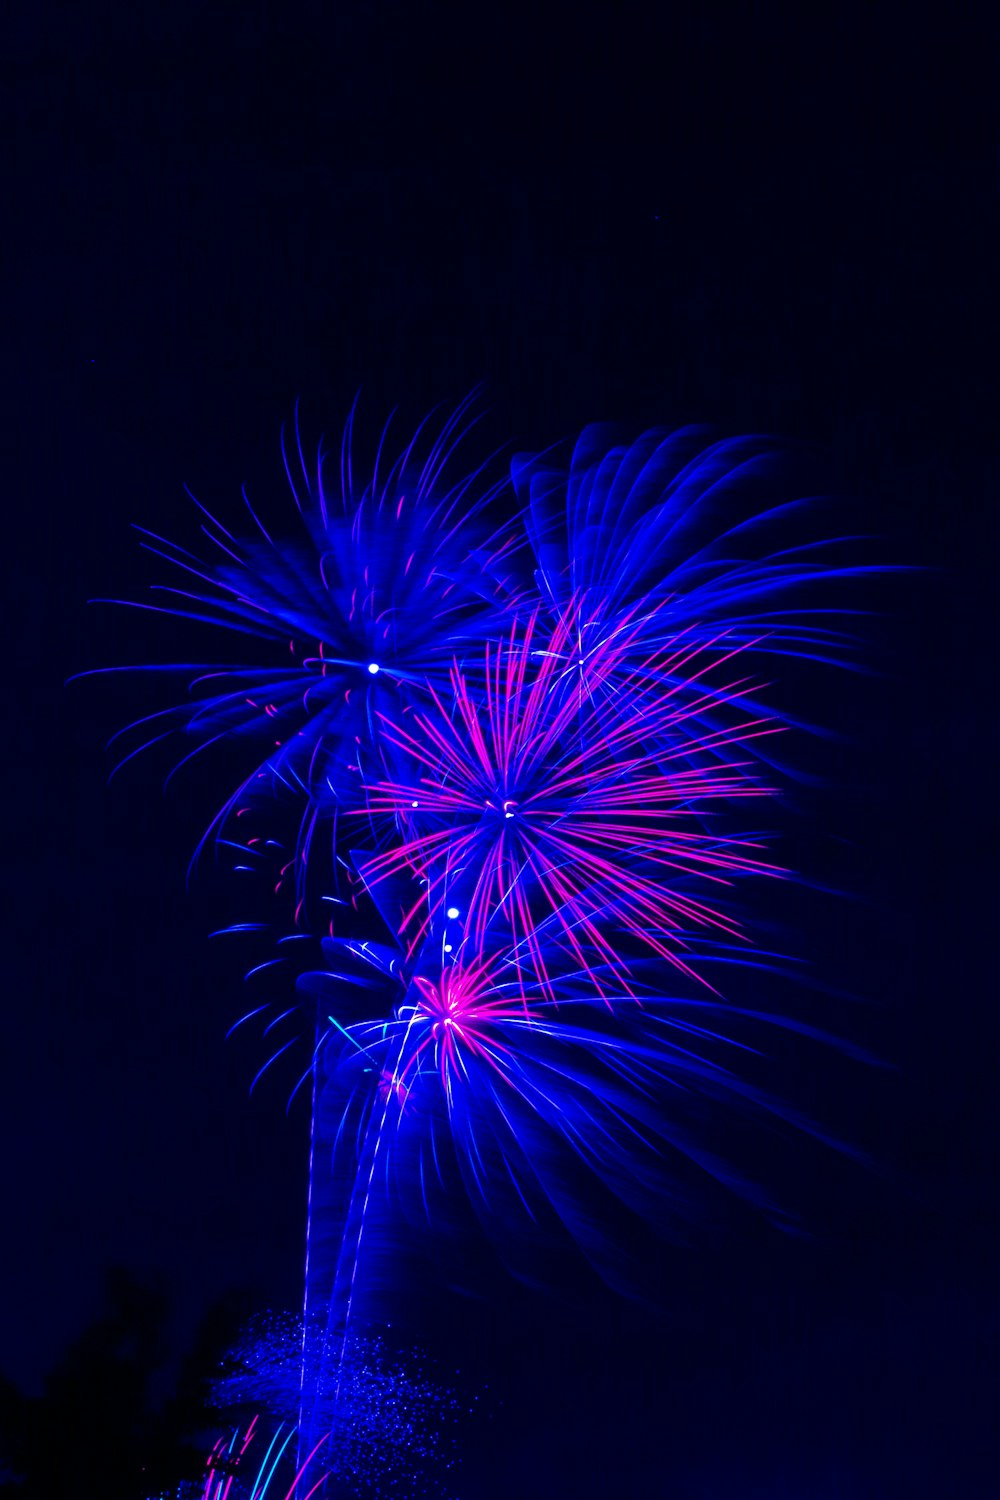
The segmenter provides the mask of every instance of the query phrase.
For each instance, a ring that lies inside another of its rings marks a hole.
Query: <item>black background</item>
[[[244,1286],[259,1305],[294,1305],[299,1293],[304,1182],[303,1119],[284,1120],[280,1088],[245,1094],[261,1055],[222,1036],[239,1003],[239,966],[205,941],[206,911],[184,893],[184,868],[209,806],[138,771],[107,788],[103,742],[128,711],[127,693],[62,683],[71,672],[149,652],[147,626],[84,605],[94,595],[138,596],[153,574],[128,525],[192,534],[184,483],[225,515],[242,482],[280,501],[277,433],[298,396],[308,431],[336,433],[358,386],[376,419],[399,401],[411,418],[485,380],[496,440],[546,443],[596,419],[773,431],[808,442],[897,559],[927,567],[921,579],[887,585],[874,648],[882,678],[853,707],[863,744],[847,751],[861,908],[846,927],[841,976],[889,1018],[883,1033],[895,1064],[862,1110],[864,1140],[885,1171],[842,1196],[816,1238],[753,1235],[712,1251],[664,1251],[665,1314],[594,1296],[564,1303],[508,1288],[440,1333],[443,1346],[503,1399],[468,1435],[462,1500],[483,1496],[974,1497],[995,1493],[995,1065],[993,702],[995,690],[997,49],[988,7],[794,6],[176,5],[14,7],[4,50],[8,293],[3,510],[6,618],[4,872],[3,1372],[31,1389],[100,1307],[104,1266],[122,1264],[170,1292],[177,1351],[213,1298]]]

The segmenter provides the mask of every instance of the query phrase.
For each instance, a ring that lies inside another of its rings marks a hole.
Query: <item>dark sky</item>
[[[94,595],[138,596],[153,575],[129,523],[179,535],[192,524],[183,484],[225,513],[242,481],[280,501],[276,435],[298,397],[308,430],[336,432],[357,388],[376,417],[400,401],[411,418],[485,380],[496,441],[544,443],[598,419],[772,431],[806,443],[898,559],[934,570],[884,587],[873,643],[884,678],[853,701],[850,829],[861,902],[846,921],[840,979],[875,1005],[894,1072],[865,1087],[859,1142],[885,1169],[852,1190],[839,1181],[823,1235],[798,1241],[759,1233],[707,1252],[664,1251],[661,1280],[677,1294],[660,1319],[603,1298],[562,1305],[508,1289],[467,1323],[479,1362],[493,1371],[507,1413],[472,1441],[464,1500],[495,1494],[823,1499],[991,1494],[990,1383],[995,1377],[995,963],[988,962],[997,840],[990,771],[995,757],[997,46],[989,6],[806,5],[511,6],[180,4],[14,6],[4,30],[6,229],[4,566],[8,617],[5,838],[3,1372],[33,1386],[99,1306],[104,1267],[119,1263],[162,1282],[180,1307],[177,1338],[219,1293],[246,1285],[262,1305],[293,1305],[299,1293],[304,1183],[302,1118],[285,1121],[280,1088],[245,1096],[261,1055],[222,1036],[240,1001],[240,967],[205,940],[211,909],[183,891],[186,860],[211,808],[140,771],[107,787],[103,742],[128,712],[127,692],[62,683],[73,672],[151,651],[147,626],[85,605]]]

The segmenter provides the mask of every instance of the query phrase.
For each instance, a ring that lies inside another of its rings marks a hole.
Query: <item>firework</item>
[[[459,666],[453,663],[447,700],[430,688],[431,705],[383,726],[383,736],[409,770],[408,778],[377,781],[367,788],[367,811],[390,816],[401,838],[359,865],[368,886],[408,870],[419,892],[398,923],[410,956],[423,945],[446,954],[478,957],[498,941],[512,948],[522,966],[554,999],[560,967],[589,966],[590,950],[619,987],[629,985],[622,938],[690,973],[684,954],[691,929],[739,930],[731,917],[689,889],[693,885],[727,889],[738,875],[780,873],[754,837],[727,832],[719,821],[741,801],[770,796],[774,790],[750,774],[751,758],[737,749],[782,728],[756,712],[740,712],[747,681],[729,641],[678,650],[623,673],[634,635],[627,629],[567,668],[567,644],[580,633],[580,609],[572,609],[540,635],[535,616],[500,645],[485,647],[484,688],[476,694]],[[670,687],[682,653],[688,661],[688,681],[714,679],[693,698]],[[705,728],[699,713],[724,701],[732,717],[725,728]],[[632,708],[605,711],[611,691],[622,693]]]
[[[346,1223],[337,1278],[323,1284],[332,1332],[344,1319],[361,1242],[374,1200],[401,1205],[408,1219],[436,1228],[447,1224],[457,1183],[491,1236],[503,1240],[512,1224],[548,1236],[570,1233],[602,1275],[617,1281],[615,1246],[593,1219],[594,1201],[609,1200],[671,1234],[702,1211],[717,1188],[737,1195],[780,1222],[790,1217],[766,1180],[774,1174],[775,1125],[839,1146],[830,1133],[769,1088],[768,1051],[817,1043],[862,1056],[857,1049],[788,1011],[765,1010],[723,999],[695,982],[668,992],[656,987],[658,963],[635,963],[630,992],[614,991],[608,974],[595,990],[592,968],[561,972],[557,1000],[537,986],[526,995],[523,975],[510,955],[446,965],[435,979],[420,973],[383,991],[382,1016],[359,1017],[344,983],[348,943],[326,942],[327,967],[300,980],[329,1023],[323,1050],[320,1116],[332,1163],[341,1154],[344,1168],[327,1179],[354,1184],[348,1208],[342,1200],[336,1218]],[[705,971],[750,970],[764,981],[773,1002],[802,985],[791,964],[776,955],[758,955],[753,963],[731,945],[709,944],[697,955]]]
[[[188,678],[190,700],[134,725],[126,758],[179,732],[192,747],[179,764],[218,743],[246,745],[243,767],[207,834],[266,895],[262,920],[235,924],[292,943],[322,937],[323,965],[283,950],[252,966],[249,977],[297,972],[304,1002],[248,1006],[276,1047],[260,1075],[303,1039],[281,1032],[307,1014],[312,1116],[305,1325],[298,1342],[259,1340],[241,1387],[283,1417],[297,1460],[286,1500],[297,1500],[318,1453],[346,1483],[369,1482],[363,1445],[406,1447],[386,1426],[408,1378],[351,1330],[359,1267],[392,1211],[434,1225],[459,1179],[476,1214],[494,1230],[518,1219],[575,1239],[602,1273],[610,1261],[598,1217],[609,1204],[669,1230],[718,1185],[777,1219],[781,1205],[747,1160],[754,1121],[831,1137],[777,1095],[759,1064],[770,1036],[833,1040],[776,999],[794,965],[770,953],[755,955],[752,885],[789,877],[773,835],[787,778],[779,737],[801,721],[769,679],[780,669],[851,659],[840,586],[871,569],[851,561],[847,538],[814,539],[809,500],[775,500],[776,456],[757,438],[708,443],[700,431],[650,431],[622,445],[604,428],[586,428],[564,468],[547,453],[515,460],[510,480],[519,513],[500,516],[490,461],[450,479],[468,402],[432,433],[426,425],[392,460],[387,432],[361,478],[348,422],[335,494],[323,455],[310,467],[297,434],[286,470],[304,534],[297,543],[264,526],[248,505],[256,535],[239,537],[206,515],[210,561],[150,537],[147,544],[187,575],[159,609],[233,633],[254,648],[244,663],[163,668]],[[733,1003],[741,972],[766,985],[774,1002]],[[204,1500],[228,1500],[229,1480]]]
[[[473,422],[465,401],[433,433],[427,421],[393,458],[389,426],[383,433],[369,472],[362,478],[353,445],[353,415],[344,432],[336,490],[330,490],[328,457],[321,449],[313,466],[306,459],[296,423],[293,447],[283,443],[286,473],[303,535],[297,540],[263,524],[244,493],[252,534],[231,530],[206,512],[202,530],[213,549],[207,559],[146,532],[144,546],[179,569],[184,582],[158,588],[163,602],[133,606],[214,626],[255,650],[252,659],[232,664],[179,662],[165,666],[115,669],[174,673],[188,680],[189,699],[131,724],[116,737],[128,747],[120,765],[163,741],[188,742],[173,771],[216,744],[244,744],[249,768],[211,825],[219,832],[238,811],[286,792],[303,798],[312,815],[301,829],[300,850],[310,842],[317,807],[332,808],[352,795],[377,749],[377,726],[384,713],[396,714],[426,682],[445,682],[452,660],[493,634],[500,608],[508,609],[518,593],[512,562],[519,536],[511,524],[488,519],[507,480],[489,480],[490,460],[457,478],[449,478],[462,439]]]
[[[791,483],[784,457],[769,440],[750,437],[712,441],[704,428],[650,429],[629,443],[619,442],[613,428],[597,425],[584,429],[564,469],[548,454],[520,456],[511,472],[536,561],[534,580],[540,602],[558,615],[583,603],[586,621],[584,644],[612,637],[626,619],[639,623],[633,638],[638,651],[679,636],[698,643],[725,629],[731,641],[771,654],[843,661],[851,638],[830,626],[848,613],[829,590],[870,569],[844,553],[855,549],[856,538],[815,535],[816,500],[795,495],[775,503],[775,493]]]

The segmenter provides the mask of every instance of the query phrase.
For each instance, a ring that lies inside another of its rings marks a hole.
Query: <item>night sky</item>
[[[283,1081],[246,1091],[264,1056],[255,1037],[223,1039],[242,1001],[240,958],[209,941],[214,895],[185,885],[187,858],[214,807],[207,773],[161,791],[162,772],[139,765],[108,786],[105,742],[136,704],[126,683],[63,683],[88,667],[170,656],[170,632],[88,599],[140,596],[165,570],[139,550],[132,522],[190,541],[197,529],[183,486],[231,517],[243,482],[281,511],[279,429],[299,399],[306,432],[336,434],[357,390],[373,423],[398,403],[410,420],[484,382],[490,441],[541,446],[597,419],[778,433],[803,447],[819,486],[849,496],[886,557],[924,570],[880,583],[866,655],[878,675],[836,688],[822,708],[845,740],[826,755],[837,789],[819,797],[849,849],[837,871],[857,897],[817,908],[799,939],[844,990],[891,1068],[867,1071],[846,1111],[870,1168],[835,1170],[803,1156],[810,1235],[741,1224],[728,1239],[657,1251],[655,1311],[577,1282],[561,1301],[503,1281],[492,1300],[436,1301],[419,1335],[494,1394],[467,1436],[462,1498],[569,1495],[744,1500],[981,1496],[995,1493],[996,1300],[995,963],[995,619],[997,538],[997,55],[991,7],[707,5],[603,6],[177,4],[15,6],[5,25],[4,567],[10,656],[5,681],[3,1172],[2,1373],[32,1390],[100,1308],[105,1268],[122,1265],[170,1295],[176,1352],[217,1298],[243,1289],[254,1306],[293,1307],[300,1297],[306,1115],[285,1115]]]

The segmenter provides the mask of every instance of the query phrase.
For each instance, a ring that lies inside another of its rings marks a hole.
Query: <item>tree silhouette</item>
[[[69,1347],[47,1377],[41,1397],[27,1397],[11,1382],[0,1378],[0,1494],[18,1500],[71,1500],[136,1500],[177,1490],[177,1486],[203,1472],[205,1439],[220,1423],[206,1405],[206,1384],[251,1305],[248,1293],[234,1293],[209,1308],[171,1386],[167,1385],[170,1350],[167,1335],[170,1299],[122,1268],[107,1272],[104,1311]]]

